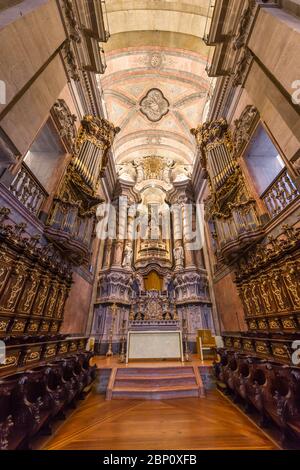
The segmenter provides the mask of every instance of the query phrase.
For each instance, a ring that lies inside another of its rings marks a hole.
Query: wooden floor
[[[262,449],[269,450],[278,448],[271,440],[232,404],[216,390],[210,390],[204,399],[192,398],[150,401],[130,400],[120,400],[106,401],[103,395],[92,392],[86,399],[60,427],[52,437],[40,448],[52,450],[132,450],[141,449],[150,450],[165,449]]]

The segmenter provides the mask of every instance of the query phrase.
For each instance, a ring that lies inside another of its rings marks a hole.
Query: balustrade
[[[264,202],[270,216],[272,218],[276,217],[279,214],[291,203],[299,197],[299,192],[291,178],[288,173],[286,168],[284,168],[277,177],[261,196],[261,198]]]
[[[45,200],[46,200],[48,194],[27,166],[23,163],[19,171],[13,181],[10,188],[12,192],[19,201],[34,215],[38,216]]]

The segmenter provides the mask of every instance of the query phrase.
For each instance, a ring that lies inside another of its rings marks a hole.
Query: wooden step
[[[142,375],[148,377],[154,375],[158,376],[175,375],[190,375],[190,374],[194,375],[193,367],[183,367],[177,366],[179,367],[148,367],[150,368],[143,367],[119,368],[117,372],[118,377],[125,376],[138,376]]]
[[[148,368],[142,367],[114,368],[111,373],[106,396],[107,400],[114,399],[164,399],[173,398],[196,397],[204,396],[204,389],[198,369],[194,367],[150,367]]]
[[[149,377],[141,376],[119,377],[117,374],[114,385],[115,387],[124,386],[128,387],[143,386],[149,386],[156,387],[154,386],[162,387],[167,384],[168,386],[175,385],[181,385],[196,384],[196,380],[194,375],[190,374],[191,375],[182,376],[178,375],[176,376],[172,375],[163,377],[161,376],[153,376]]]
[[[144,391],[148,392],[165,391],[170,391],[170,389],[175,390],[195,390],[199,389],[197,384],[192,384],[190,385],[176,385],[171,387],[167,386],[158,387],[136,386],[134,390],[132,391]],[[118,386],[120,387],[114,387],[114,392],[117,391],[126,391],[129,389],[126,387]]]
[[[178,389],[174,390],[170,389],[163,390],[159,389],[155,391],[153,390],[118,390],[114,390],[112,395],[112,399],[125,400],[162,400],[182,398],[200,398],[197,386],[195,389],[186,388]]]

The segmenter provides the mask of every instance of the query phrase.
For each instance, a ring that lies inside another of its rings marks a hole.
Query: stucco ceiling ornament
[[[164,97],[163,93],[157,88],[151,88],[147,93],[145,97],[141,99],[140,106],[140,110],[151,122],[155,122],[159,121],[162,117],[168,113],[169,109],[169,104],[168,100]]]
[[[163,60],[163,55],[160,53],[154,52],[149,55],[149,65],[153,68],[159,68],[162,66]]]

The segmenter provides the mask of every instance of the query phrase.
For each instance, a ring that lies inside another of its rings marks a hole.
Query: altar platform
[[[196,354],[192,354],[190,357],[190,361],[176,361],[172,360],[150,361],[142,361],[125,364],[126,363],[120,363],[117,355],[109,357],[105,356],[96,356],[91,359],[91,363],[96,365],[100,369],[110,370],[114,367],[125,368],[148,367],[156,366],[154,367],[166,367],[170,366],[179,367],[183,367],[187,365],[191,365],[199,367],[212,367],[213,361],[212,359],[209,359],[201,361],[200,357]]]
[[[107,400],[116,399],[144,399],[148,400],[157,399],[184,398],[194,397],[201,398],[205,396],[202,370],[205,375],[209,368],[211,372],[212,361],[202,361],[195,355],[191,357],[191,361],[182,362],[172,360],[136,362],[126,364],[118,362],[118,357],[106,357],[102,356],[93,358],[93,362],[99,369],[99,374],[96,388],[99,393],[106,393]]]

